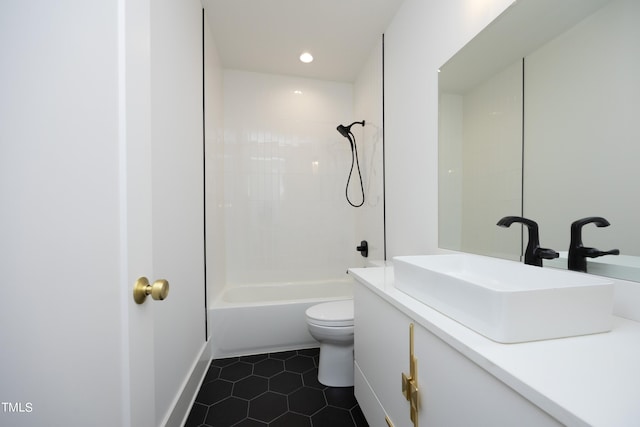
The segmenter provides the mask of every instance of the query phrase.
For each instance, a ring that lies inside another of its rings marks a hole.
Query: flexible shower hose
[[[355,140],[355,136],[349,131],[349,140],[351,145],[352,157],[352,162],[348,178],[345,189],[345,195],[348,202],[351,206],[356,207],[360,207],[364,204],[365,198],[362,175],[360,170],[358,157],[357,148]],[[362,201],[358,204],[354,204],[351,200],[348,193],[349,184],[353,173],[354,164],[356,165],[359,178],[362,197]]]

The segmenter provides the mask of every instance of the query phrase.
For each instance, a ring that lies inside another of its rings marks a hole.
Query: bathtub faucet
[[[368,257],[368,244],[366,240],[362,240],[359,247],[358,245],[356,248],[356,250],[360,252],[363,257]]]

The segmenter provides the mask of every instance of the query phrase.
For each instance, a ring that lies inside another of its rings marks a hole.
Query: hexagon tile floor
[[[317,372],[319,348],[300,350],[213,360],[207,373],[188,418],[184,427],[368,427],[367,423],[354,396],[353,387],[340,388],[328,387],[318,383]]]

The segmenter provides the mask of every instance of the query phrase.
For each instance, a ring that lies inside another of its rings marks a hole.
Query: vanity
[[[439,69],[438,236],[440,249],[499,258],[519,267],[525,244],[522,231],[497,229],[496,221],[512,214],[539,222],[544,246],[561,252],[570,247],[570,225],[579,218],[602,215],[612,221],[607,230],[585,229],[588,246],[620,249],[621,257],[608,256],[587,265],[595,280],[611,277],[608,285],[594,283],[595,294],[550,289],[520,305],[506,297],[454,285],[439,288],[431,286],[436,279],[421,278],[411,283],[400,273],[400,265],[348,270],[354,279],[355,327],[355,395],[371,427],[567,426],[640,427],[640,227],[636,226],[640,204],[637,194],[640,127],[636,126],[640,107],[639,87],[640,63],[640,2],[635,0],[518,0]],[[554,262],[547,260],[539,272],[552,275],[535,282],[544,285],[557,279],[554,267],[567,268],[566,254]],[[532,270],[524,271],[508,281],[520,287]],[[488,275],[511,269],[489,261]]]
[[[355,279],[354,291],[355,311],[355,395],[370,425],[374,427],[445,426],[593,426],[640,426],[640,322],[619,317],[626,314],[624,304],[637,304],[639,296],[634,290],[628,295],[624,284],[614,280],[615,292],[611,331],[563,338],[505,344],[491,340],[403,292],[395,286],[394,266],[350,269],[350,273]]]

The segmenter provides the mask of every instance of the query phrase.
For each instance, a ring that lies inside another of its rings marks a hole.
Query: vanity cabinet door
[[[354,286],[354,314],[355,335],[354,339],[355,371],[355,391],[356,397],[371,427],[388,427],[385,416],[389,418],[396,427],[411,426],[408,403],[401,391],[401,372],[409,373],[409,342],[408,327],[412,320],[362,285],[356,282]]]
[[[402,372],[409,376],[409,325],[414,322],[414,355],[417,360],[418,412],[418,425],[431,427],[506,426],[558,426],[563,425],[430,332],[361,284],[355,284],[355,332],[356,396],[371,427],[388,427],[385,416],[397,427],[412,426],[409,403],[402,393]]]
[[[473,426],[509,427],[516,426],[522,427],[561,426],[560,423],[519,394],[421,326],[415,324],[414,329],[415,355],[417,362],[419,397],[419,425],[424,426],[462,427]]]

